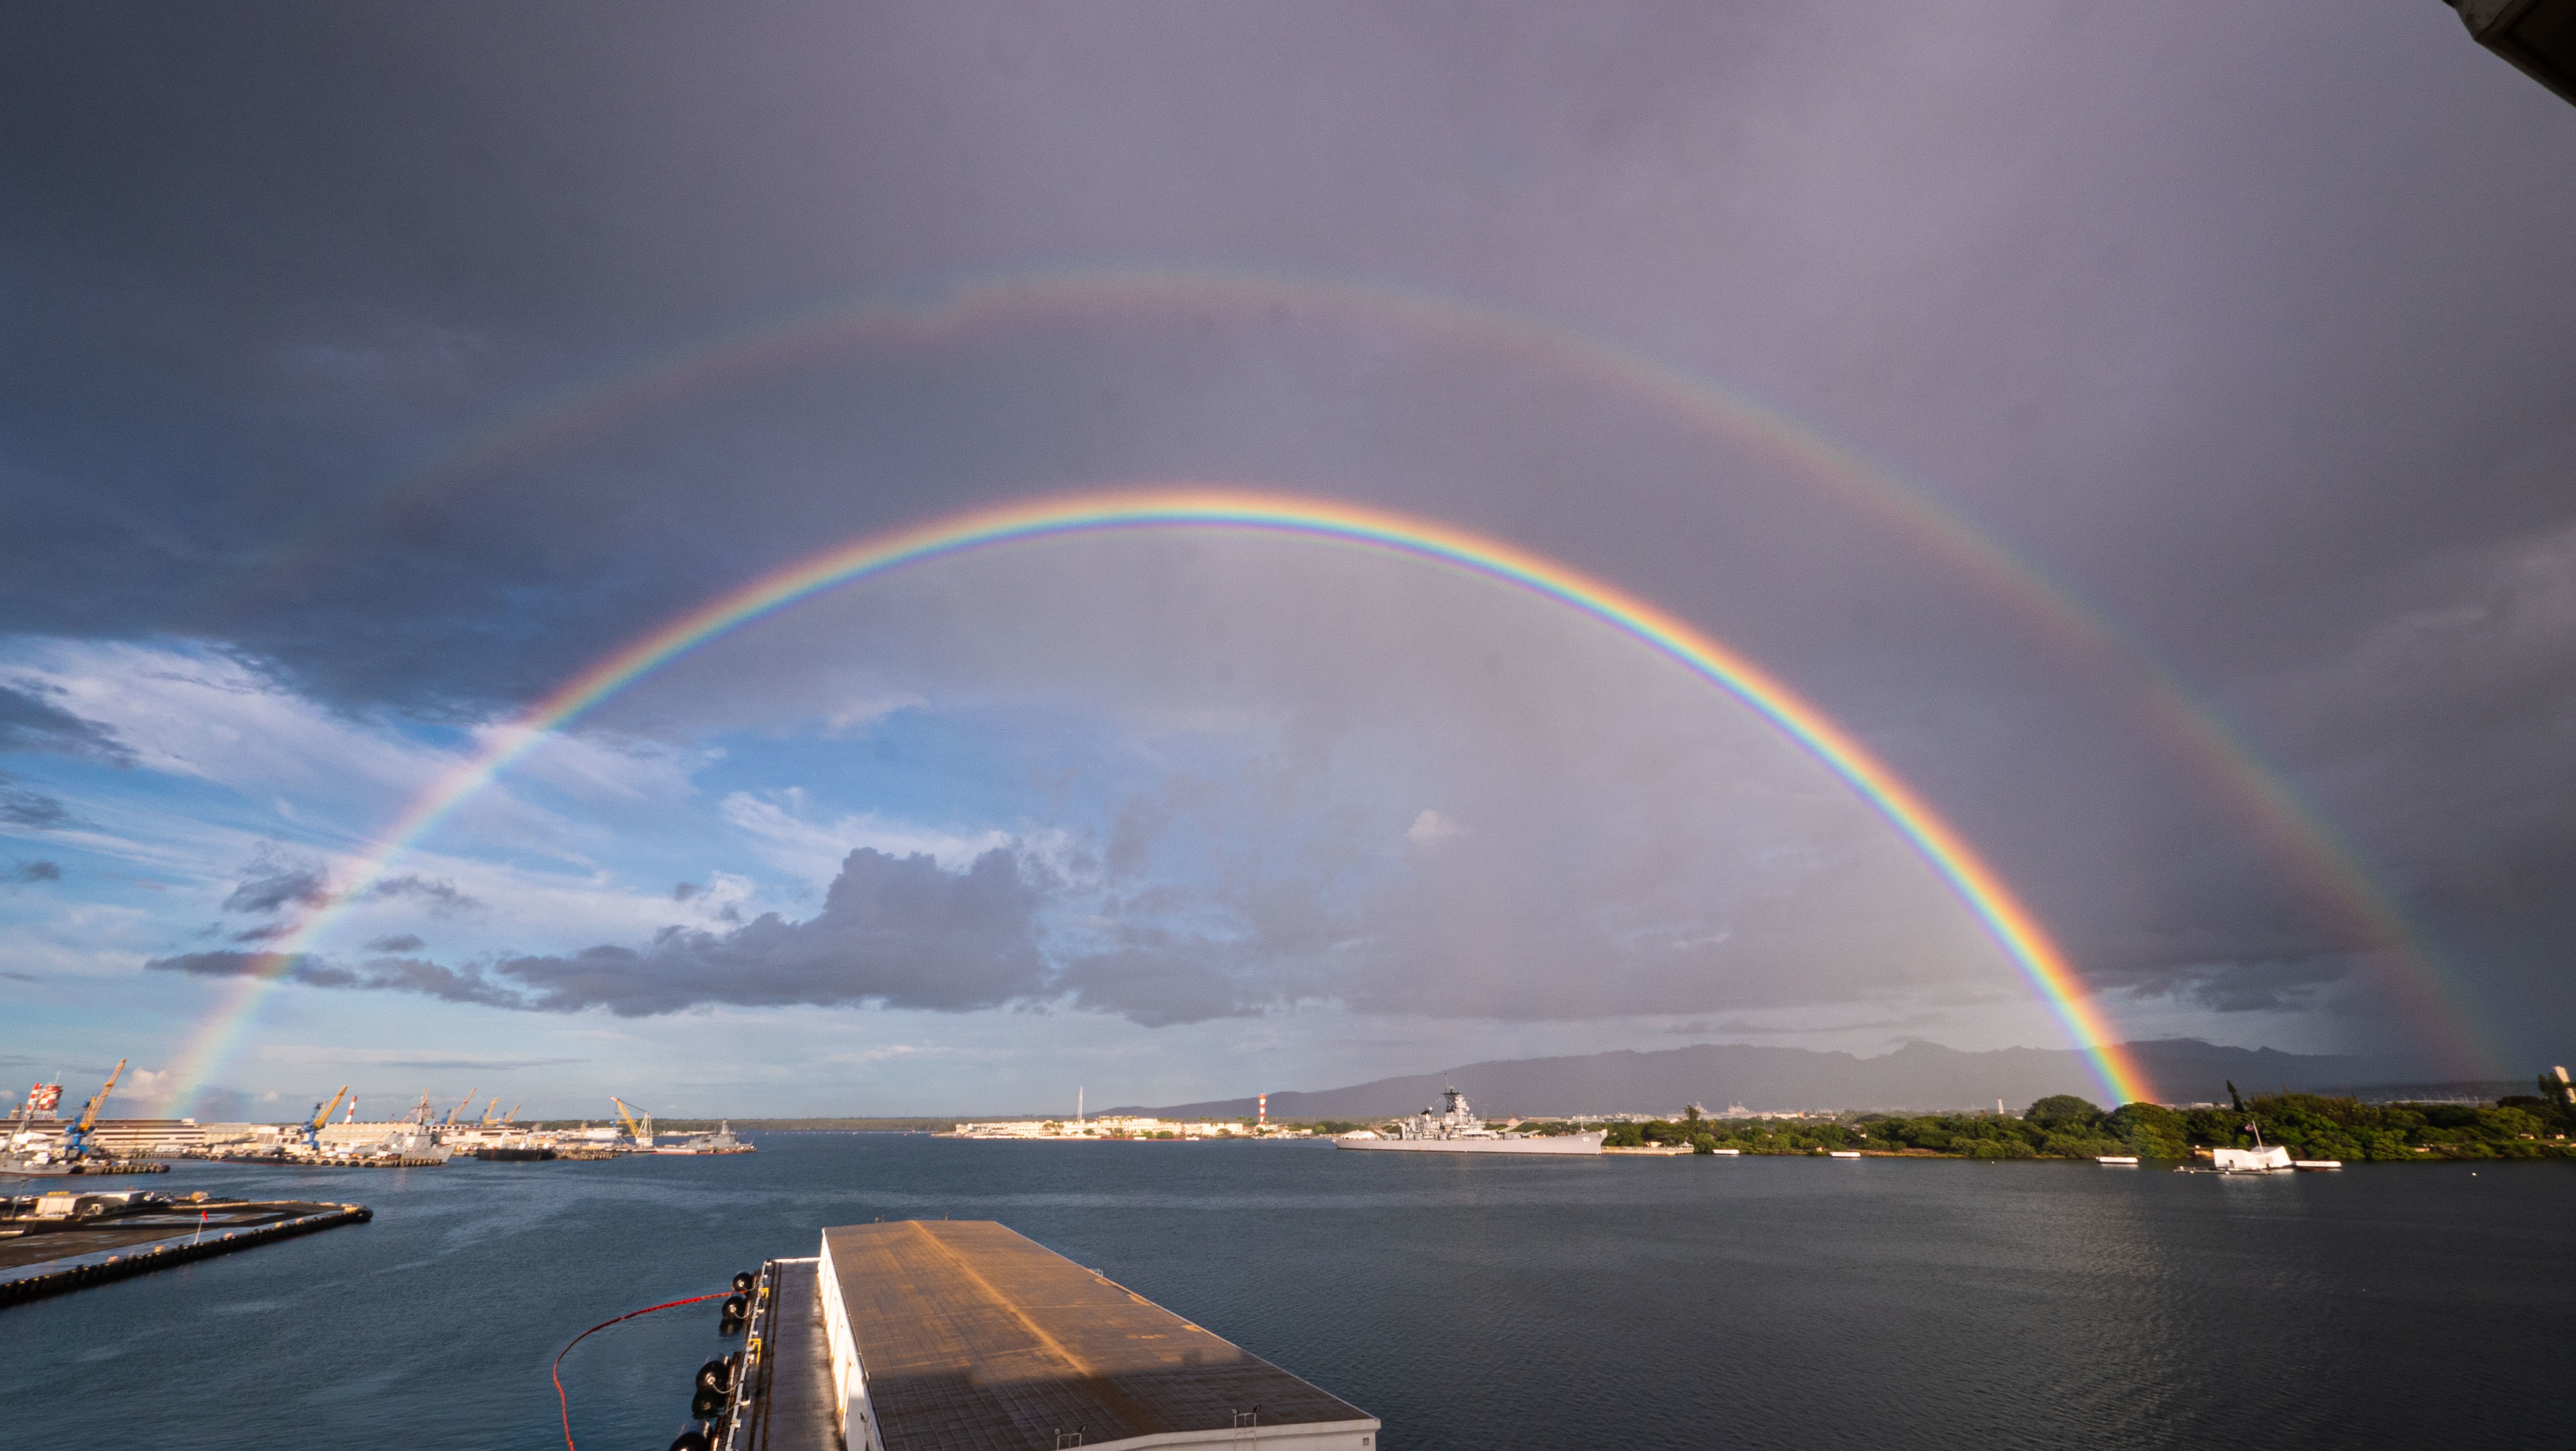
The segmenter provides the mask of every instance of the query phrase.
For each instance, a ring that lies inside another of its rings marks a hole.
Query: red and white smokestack
[[[1266,1092],[1257,1095],[1257,1127],[1266,1129],[1266,1112],[1267,1096]]]

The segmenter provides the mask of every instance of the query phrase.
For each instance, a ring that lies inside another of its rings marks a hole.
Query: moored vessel
[[[58,1127],[37,1125],[36,1114],[50,1115],[61,1099],[61,1084],[37,1083],[18,1109],[5,1143],[0,1145],[0,1176],[27,1178],[152,1173],[167,1172],[167,1166],[140,1157],[109,1152],[92,1140],[102,1110],[123,1072],[127,1062],[121,1058],[102,1088],[88,1101],[76,1122]]]
[[[1561,1155],[1599,1155],[1607,1133],[1601,1130],[1559,1135],[1535,1135],[1495,1130],[1476,1117],[1462,1093],[1453,1086],[1445,1088],[1445,1108],[1426,1107],[1421,1113],[1395,1122],[1391,1136],[1371,1133],[1343,1135],[1333,1140],[1337,1148],[1358,1150]]]
[[[692,1135],[673,1145],[655,1145],[647,1151],[659,1155],[695,1155],[754,1153],[755,1146],[738,1138],[730,1130],[729,1121],[721,1119],[718,1131]]]

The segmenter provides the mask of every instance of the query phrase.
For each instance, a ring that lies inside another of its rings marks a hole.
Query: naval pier
[[[825,1229],[816,1256],[768,1261],[726,1307],[746,1331],[743,1349],[699,1369],[691,1410],[700,1415],[672,1444],[679,1451],[1053,1451],[1251,1444],[1273,1451],[1373,1451],[1378,1418],[995,1221],[887,1221]]]

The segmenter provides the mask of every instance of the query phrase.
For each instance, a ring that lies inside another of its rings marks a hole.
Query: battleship
[[[1606,1130],[1557,1135],[1529,1135],[1492,1129],[1474,1114],[1462,1093],[1452,1086],[1445,1088],[1445,1108],[1426,1107],[1421,1113],[1396,1121],[1386,1133],[1366,1130],[1337,1137],[1333,1142],[1340,1149],[1514,1154],[1597,1155],[1602,1151]]]

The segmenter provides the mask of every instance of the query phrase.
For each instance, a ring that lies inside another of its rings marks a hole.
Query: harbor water
[[[563,1440],[548,1362],[577,1332],[625,1311],[710,1290],[769,1256],[813,1254],[820,1226],[899,1218],[994,1218],[1382,1417],[1388,1451],[1523,1447],[2390,1447],[2567,1444],[2566,1374],[2576,1349],[2576,1165],[2361,1165],[2335,1174],[2215,1177],[2069,1163],[1728,1158],[1562,1158],[1336,1153],[1322,1144],[966,1142],[917,1136],[767,1133],[755,1155],[381,1170],[274,1170],[182,1162],[153,1189],[369,1203],[375,1221],[0,1312],[0,1399],[21,1431],[54,1425],[124,1447],[543,1447]],[[690,1372],[720,1345],[712,1306],[688,1306],[601,1331],[563,1361],[575,1438],[584,1451],[660,1451],[684,1417]]]

